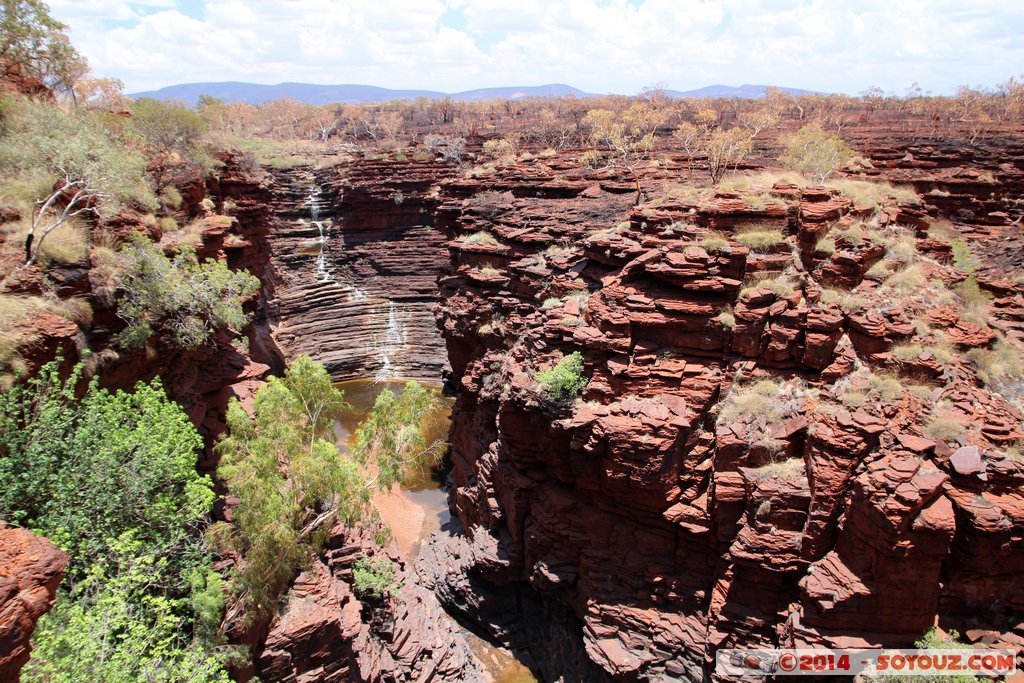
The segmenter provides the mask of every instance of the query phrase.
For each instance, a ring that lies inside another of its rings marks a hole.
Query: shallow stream
[[[385,523],[389,526],[402,553],[410,564],[415,560],[424,544],[450,517],[444,485],[444,476],[426,469],[413,476],[406,486],[393,488],[391,492],[377,495],[372,499]],[[359,423],[368,416],[380,391],[387,389],[399,393],[407,382],[400,380],[373,380],[361,379],[337,383],[336,387],[345,392],[345,399],[352,407],[336,425],[337,443],[342,450],[347,450]],[[497,647],[471,633],[452,619],[453,625],[465,635],[474,652],[490,673],[495,683],[535,683],[538,679],[506,649]],[[451,408],[450,400],[446,398],[444,407],[426,420],[425,426],[428,443],[436,439],[447,440]]]

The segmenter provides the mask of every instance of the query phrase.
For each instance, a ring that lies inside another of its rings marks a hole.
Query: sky
[[[234,80],[271,84],[289,81],[328,84],[351,83],[453,92],[475,88],[565,83],[589,92],[633,94],[654,83],[682,91],[713,84],[764,84],[857,94],[873,85],[902,96],[913,82],[931,94],[952,94],[959,84],[992,87],[1024,72],[1024,2],[1018,0],[137,0],[48,0],[53,16],[70,26],[73,43],[88,59],[96,74],[121,79],[130,93],[181,83]]]

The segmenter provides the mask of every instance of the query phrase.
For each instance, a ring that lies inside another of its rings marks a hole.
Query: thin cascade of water
[[[397,355],[405,350],[407,339],[407,328],[408,316],[403,316],[393,300],[382,300],[371,309],[371,333],[368,339],[368,350],[377,354],[379,361],[379,368],[375,375],[375,380],[383,380],[395,377],[396,369],[392,360]]]
[[[327,252],[326,247],[329,235],[329,231],[321,217],[323,205],[320,188],[314,184],[311,189],[306,202],[310,211],[310,223],[317,227],[319,235],[319,249],[316,262],[316,281],[323,283],[334,282],[333,275],[327,265]]]

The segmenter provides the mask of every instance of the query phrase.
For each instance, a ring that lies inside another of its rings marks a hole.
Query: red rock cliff
[[[20,528],[5,528],[0,525],[0,683],[17,683],[21,669],[29,659],[31,650],[29,640],[37,622],[52,607],[69,558],[66,554],[47,540]]]
[[[943,292],[967,276],[951,264],[948,244],[928,236],[927,224],[942,218],[969,236],[980,210],[1005,229],[1012,215],[995,216],[1022,176],[1012,139],[995,155],[997,175],[983,196],[970,183],[957,186],[970,215],[944,203],[902,204],[891,197],[872,208],[833,190],[777,186],[755,201],[733,194],[666,193],[660,200],[631,210],[628,183],[554,159],[444,184],[437,223],[449,233],[450,270],[442,278],[438,315],[458,389],[452,432],[453,487],[449,503],[458,520],[436,539],[423,571],[449,608],[477,622],[497,638],[532,651],[545,678],[643,680],[702,679],[720,647],[909,645],[934,624],[959,629],[975,643],[1023,645],[1024,463],[1011,447],[1023,437],[1020,407],[982,381],[961,353],[989,350],[998,331],[1014,339],[1022,280],[1004,280],[983,313],[992,323],[980,325]],[[534,376],[571,350],[582,350],[589,383],[580,402],[559,405],[545,397]],[[903,179],[926,185],[979,175],[960,155],[939,168],[922,163]],[[737,236],[752,231],[778,231],[781,242],[747,248]],[[914,264],[912,292],[889,276]],[[872,239],[853,230],[858,220],[886,238]],[[908,244],[900,261],[889,238]],[[875,166],[897,173],[879,152]],[[1003,200],[988,205],[991,190],[1003,192]],[[939,422],[956,429],[940,436]]]

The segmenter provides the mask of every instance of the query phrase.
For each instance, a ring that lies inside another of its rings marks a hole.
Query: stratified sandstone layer
[[[976,366],[1000,336],[1015,338],[1024,280],[1003,279],[997,288],[980,268],[977,280],[997,296],[970,313],[957,288],[969,275],[954,266],[949,243],[928,230],[937,221],[967,235],[982,209],[1005,231],[1013,215],[994,216],[973,186],[962,190],[974,213],[957,214],[954,206],[881,197],[874,206],[834,189],[778,185],[758,193],[662,191],[653,177],[649,203],[632,209],[629,183],[557,158],[445,183],[437,223],[450,234],[451,269],[442,278],[438,314],[458,391],[453,417],[451,507],[459,521],[436,537],[421,570],[449,608],[517,647],[530,648],[545,679],[702,680],[717,650],[724,647],[910,645],[933,625],[959,629],[971,642],[1024,646],[1024,462],[1010,448],[1024,436],[1015,388],[980,381]],[[574,349],[583,353],[589,383],[580,402],[558,403],[546,397],[534,376]],[[1005,149],[985,196],[1001,191],[1000,208],[1023,177],[1020,160]],[[906,179],[927,185],[979,174],[954,157]],[[747,248],[742,233],[780,231],[781,243]],[[547,630],[527,623],[525,604],[544,609]],[[874,168],[899,175],[880,151]],[[662,165],[662,181],[683,172]]]
[[[46,539],[36,536],[24,529],[0,527],[0,683],[17,683],[21,669],[30,658],[31,646],[29,640],[37,622],[52,607],[69,558],[66,554]]]
[[[270,235],[274,289],[269,314],[275,340],[289,359],[306,353],[325,365],[336,381],[368,377],[394,377],[437,381],[445,364],[444,347],[433,320],[432,309],[437,299],[436,276],[446,263],[445,236],[433,226],[434,185],[457,171],[453,165],[431,161],[390,161],[361,158],[348,163],[321,169],[305,167],[275,172],[273,190],[275,223]]]
[[[287,604],[270,625],[269,632],[256,655],[256,672],[263,681],[372,682],[427,681],[487,681],[488,677],[462,635],[457,633],[434,594],[419,585],[400,557],[393,542],[386,551],[378,548],[371,533],[363,529],[350,529],[340,525],[334,529],[320,558],[298,576],[287,596]],[[352,590],[352,565],[358,558],[373,555],[390,560],[397,567],[395,591],[381,599],[359,598]]]

